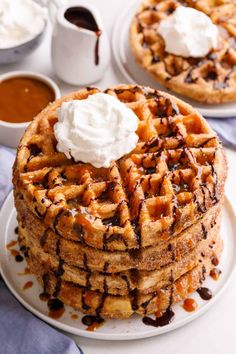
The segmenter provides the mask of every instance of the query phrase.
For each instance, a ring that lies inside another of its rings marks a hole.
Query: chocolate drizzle
[[[61,259],[60,252],[60,238],[59,236],[57,241],[56,248],[56,254],[58,258],[58,267],[54,274],[57,279],[56,286],[55,284],[55,289],[53,295],[54,297],[58,297],[60,293],[61,287],[61,277],[64,273],[63,264],[64,266],[64,261],[65,260]]]
[[[49,317],[53,317],[51,318],[57,319],[59,318],[64,314],[65,310],[63,302],[58,299],[49,299],[48,302],[49,313]]]
[[[208,233],[203,223],[201,223],[201,226],[203,235],[203,239],[207,239]]]
[[[43,248],[45,245],[47,240],[48,232],[50,230],[46,229],[40,237],[39,242],[41,247]]]
[[[175,315],[172,309],[170,308],[168,308],[163,314],[161,317],[157,317],[154,319],[153,319],[149,317],[143,317],[143,323],[146,325],[156,327],[162,327],[167,325],[170,324],[173,319]]]
[[[48,290],[49,282],[50,280],[49,275],[50,274],[46,273],[42,276],[43,284],[43,291],[39,296],[39,298],[43,301],[47,301],[50,297],[50,295],[47,290]]]
[[[173,272],[171,269],[171,274],[169,279],[170,283],[170,288],[169,305],[165,312],[160,317],[156,317],[155,319],[148,317],[143,317],[143,323],[150,326],[158,327],[162,327],[168,325],[173,319],[175,315],[171,307],[173,302],[174,284],[174,279]],[[153,298],[151,298],[149,302],[157,295],[156,293]],[[145,302],[145,307],[147,307],[149,303],[148,302],[147,306]]]
[[[73,228],[73,229],[79,237],[80,242],[83,243],[84,243],[84,230],[82,226],[83,225],[77,224],[79,223],[74,223]]]
[[[82,317],[82,323],[86,326],[88,326],[88,329],[86,330],[92,330],[92,331],[102,324],[103,322],[104,324],[104,319],[98,316],[88,315],[86,315]]]
[[[87,290],[91,289],[91,285],[90,280],[91,274],[92,274],[90,269],[88,265],[87,257],[86,253],[84,253],[83,258],[83,262],[84,268],[86,271],[86,289],[89,289]]]

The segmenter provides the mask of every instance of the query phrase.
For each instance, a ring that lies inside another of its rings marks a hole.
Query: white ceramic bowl
[[[30,122],[17,123],[13,123],[0,120],[0,144],[15,148],[17,147],[22,136],[25,130]],[[58,99],[61,95],[60,90],[56,83],[53,80],[46,76],[38,73],[27,71],[14,71],[10,72],[0,75],[0,82],[12,78],[21,77],[25,77],[34,78],[40,80],[48,85],[53,91],[56,99]]]
[[[14,46],[12,47],[0,48],[0,64],[8,64],[13,63],[19,61],[23,59],[29,55],[38,48],[38,47],[41,43],[44,37],[47,25],[47,20],[45,20],[45,24],[41,31],[36,36],[29,40],[19,45]]]

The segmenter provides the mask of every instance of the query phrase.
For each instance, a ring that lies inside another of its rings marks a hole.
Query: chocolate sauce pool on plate
[[[146,316],[144,317],[143,318],[143,323],[146,325],[157,327],[162,327],[167,325],[171,322],[175,315],[172,309],[170,308],[168,308],[163,314],[161,317],[157,317],[154,319],[151,318]]]
[[[197,289],[197,291],[200,296],[203,300],[210,300],[212,297],[213,296],[211,290],[205,287],[201,287]]]
[[[83,7],[71,7],[66,10],[66,11],[64,15],[65,18],[71,23],[78,27],[86,29],[93,32],[97,36],[96,40],[94,52],[95,56],[95,65],[99,65],[99,41],[101,33],[102,33],[97,24],[91,12],[87,9]]]

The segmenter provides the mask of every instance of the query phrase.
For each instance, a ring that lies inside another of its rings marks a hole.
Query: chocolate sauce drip
[[[205,279],[206,269],[204,265],[202,268],[202,276],[201,283],[205,281]]]
[[[111,226],[120,226],[120,217],[119,210],[117,210],[115,214],[110,218],[104,219],[102,220],[103,224],[110,227]]]
[[[205,287],[201,287],[197,289],[197,291],[200,296],[203,300],[210,300],[212,297],[213,296],[211,290]]]
[[[56,216],[53,223],[53,228],[54,230],[57,235],[60,235],[57,229],[57,227],[59,220],[61,216],[64,212],[64,211],[65,210],[61,209]]]
[[[61,278],[58,278],[57,280],[53,294],[54,297],[58,297],[60,293],[61,289],[61,281],[62,283]]]
[[[96,37],[95,50],[95,65],[99,65],[99,40],[102,32],[101,31],[98,27],[98,26],[91,12],[87,9],[83,7],[70,7],[72,8],[67,9],[64,15],[65,18],[71,23],[78,27],[86,29],[91,31],[95,33]]]
[[[212,170],[212,174],[215,180],[213,194],[212,199],[214,203],[217,203],[218,201],[217,193],[218,177],[214,166],[212,164],[211,168]]]
[[[86,315],[82,317],[82,323],[86,326],[92,326],[94,324],[100,324],[104,322],[104,319],[100,318],[102,317],[90,315]]]
[[[204,224],[202,222],[201,226],[203,235],[203,239],[207,239],[208,233]]]
[[[142,240],[141,235],[141,231],[139,225],[139,214],[138,217],[132,220],[131,225],[133,226],[135,235],[139,249],[141,246]],[[135,250],[133,251],[129,251],[131,252],[130,254],[132,255],[132,252],[135,252]],[[140,205],[142,204],[141,202]],[[140,206],[139,209],[140,210]],[[140,211],[138,212],[140,213]]]
[[[156,99],[160,98],[160,95],[157,90],[152,91],[154,92],[148,91],[146,91],[145,94],[145,98],[147,99],[151,99],[155,98]]]
[[[83,257],[83,262],[84,268],[86,271],[86,289],[89,289],[87,290],[91,289],[91,285],[90,280],[91,274],[92,274],[90,269],[88,265],[87,256],[85,253]]]
[[[86,290],[84,288],[82,291],[81,303],[82,301],[82,309],[86,311],[90,309],[90,306],[86,304],[85,299],[85,294]]]
[[[186,83],[192,84],[196,82],[196,78],[195,80],[192,75],[193,73],[194,68],[191,68],[188,72],[184,80],[185,84]]]
[[[41,214],[36,206],[34,209],[39,219],[42,219],[44,215],[45,214]]]
[[[64,260],[60,258],[59,259],[58,269],[54,272],[56,273],[54,273],[56,277],[61,277],[64,273],[63,264],[64,266]]]
[[[175,261],[176,257],[175,249],[174,245],[170,243],[170,245],[169,243],[167,249],[170,253],[171,251],[171,257],[172,261]]]
[[[122,275],[121,277],[126,283],[128,292],[132,291],[131,290],[130,283],[127,275]]]
[[[108,270],[109,264],[107,261],[104,263],[103,271],[105,274]]]
[[[152,64],[156,64],[156,63],[160,62],[160,57],[158,55],[154,54],[153,53],[152,60]]]
[[[40,246],[43,248],[45,246],[47,239],[48,234],[48,230],[49,229],[45,230],[43,234],[41,236],[39,240]]]
[[[96,87],[88,86],[87,85],[86,90],[89,91],[98,90]]]
[[[150,149],[159,145],[159,137],[154,137],[150,140],[149,140],[143,145],[143,149]]]
[[[155,291],[150,298],[145,302],[141,304],[141,306],[144,310],[145,315],[147,311],[147,309],[151,301],[156,297],[157,293]]]
[[[50,277],[49,279],[49,275],[50,274],[46,273],[42,276],[43,284],[43,291],[39,296],[39,298],[43,301],[47,300],[51,297],[50,296],[47,290],[49,285]]]
[[[137,311],[139,307],[138,302],[138,293],[137,289],[133,289],[135,290],[131,291],[132,301],[132,309],[133,311]]]
[[[60,310],[64,309],[64,305],[63,302],[58,299],[54,298],[56,299],[49,299],[48,302],[48,307],[50,312],[56,312]]]
[[[174,286],[174,281],[173,270],[171,270],[171,274],[169,280],[171,284],[170,287],[170,293],[169,302],[169,306],[168,308],[170,309],[172,305],[173,301],[173,296],[174,288],[173,284]]]
[[[103,292],[101,296],[101,300],[99,306],[97,307],[95,313],[96,311],[96,317],[100,318],[100,315],[102,311],[104,304],[106,298],[108,293],[108,287],[106,282],[106,278],[104,276],[103,291]]]
[[[56,248],[56,255],[58,256],[59,260],[58,264],[58,268],[54,273],[54,274],[57,279],[56,285],[55,288],[53,295],[54,297],[58,297],[60,293],[61,287],[61,282],[62,284],[61,277],[64,273],[63,264],[64,266],[64,261],[65,260],[61,259],[60,252],[60,240],[59,236],[57,241]]]
[[[155,173],[156,173],[156,167],[148,167],[150,168],[145,168],[145,171],[146,175],[151,175]]]
[[[197,210],[201,213],[205,213],[205,210],[202,206],[197,198],[197,196],[194,192],[194,204],[195,202],[197,206]]]
[[[82,226],[82,225],[75,223],[74,222],[73,229],[77,234],[79,237],[81,243],[84,243],[84,230]]]
[[[106,233],[104,233],[103,238],[103,248],[106,249],[107,249],[107,244],[112,242],[115,241],[123,241],[124,243],[124,240],[121,234],[116,233],[109,235]]]
[[[15,261],[18,262],[18,263],[23,261],[25,259],[19,254],[15,256]]]
[[[162,327],[168,325],[173,319],[175,315],[172,309],[170,308],[168,308],[161,317],[157,317],[156,319],[153,319],[149,317],[143,317],[143,322],[146,326],[147,325],[155,327]]]
[[[120,89],[114,89],[114,92],[118,95],[123,93],[128,90],[130,92],[134,94],[136,93],[140,93],[143,94],[143,89],[142,91],[141,87],[137,86],[133,86],[132,88],[126,89],[128,88]]]
[[[203,209],[205,213],[207,211],[206,200],[206,195],[205,188],[204,190],[205,184],[203,183],[201,183],[200,186],[203,196]]]
[[[189,191],[189,187],[187,183],[182,183],[178,185],[177,184],[173,184],[173,189],[175,193],[179,193]]]
[[[41,154],[42,154],[42,149],[35,144],[31,144],[29,147],[30,153],[30,155],[27,161],[28,162],[33,158]]]
[[[109,200],[109,189],[105,189],[97,198],[98,199],[101,201],[105,201]]]
[[[218,75],[216,71],[214,70],[212,70],[207,73],[207,75],[203,78],[207,81],[215,81],[218,77]]]

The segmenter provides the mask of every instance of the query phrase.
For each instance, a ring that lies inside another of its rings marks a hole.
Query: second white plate
[[[76,311],[78,318],[75,320],[70,316],[76,312],[71,308],[65,305],[66,310],[62,317],[56,320],[48,316],[48,311],[47,304],[39,299],[39,295],[42,291],[42,287],[38,283],[34,275],[18,275],[23,272],[27,265],[25,261],[17,263],[14,258],[6,247],[12,240],[16,240],[17,236],[14,231],[17,225],[16,218],[16,212],[14,206],[13,197],[12,192],[8,197],[0,213],[0,223],[1,227],[0,234],[0,269],[2,276],[8,287],[14,295],[27,309],[46,322],[57,328],[76,335],[105,340],[123,340],[144,338],[159,335],[163,333],[171,331],[184,325],[195,319],[208,310],[215,302],[226,288],[232,276],[236,259],[236,226],[234,211],[226,198],[223,216],[221,232],[224,243],[224,250],[219,267],[222,271],[220,279],[215,281],[208,277],[203,285],[212,289],[213,297],[210,301],[203,301],[197,293],[192,294],[190,298],[195,298],[198,304],[198,308],[195,312],[189,313],[185,312],[180,304],[174,305],[173,308],[175,315],[173,322],[166,326],[156,328],[144,325],[140,316],[135,315],[128,319],[124,320],[106,320],[104,325],[96,331],[92,332],[87,331],[85,326],[81,323],[82,313]],[[24,285],[29,281],[33,281],[33,285],[30,289],[23,290]],[[18,249],[15,244],[14,249]]]
[[[119,69],[127,81],[132,84],[140,84],[167,91],[165,87],[161,85],[150,75],[136,63],[129,44],[129,29],[132,18],[136,12],[140,2],[140,0],[132,2],[131,6],[127,6],[123,12],[118,18],[113,30],[112,41],[112,49],[114,58]],[[216,105],[202,104],[172,92],[175,95],[187,102],[200,111],[202,115],[206,117],[223,118],[235,117],[236,113],[236,103],[232,103]]]

